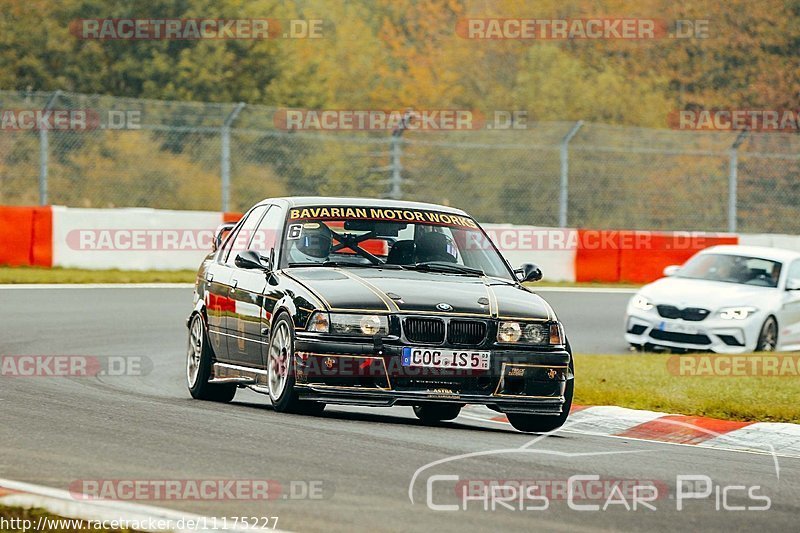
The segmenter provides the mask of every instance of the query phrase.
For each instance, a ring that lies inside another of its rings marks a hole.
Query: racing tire
[[[277,412],[311,415],[318,415],[322,413],[325,407],[325,403],[300,400],[295,389],[294,364],[294,326],[288,314],[283,312],[275,320],[271,329],[270,341],[268,346],[267,359],[268,387],[273,409]]]
[[[762,326],[756,347],[756,352],[771,352],[776,350],[778,341],[778,324],[774,317],[770,316]]]
[[[462,407],[460,404],[434,403],[427,403],[413,406],[414,414],[425,424],[435,424],[444,421],[454,420],[460,413]]]
[[[187,351],[187,360],[186,371],[187,383],[191,396],[195,399],[227,403],[233,400],[238,387],[234,384],[214,384],[208,382],[211,376],[213,366],[214,354],[209,342],[205,322],[200,314],[196,314],[191,318]]]
[[[566,421],[570,413],[574,392],[574,378],[567,380],[564,394],[565,402],[562,407],[562,413],[556,416],[548,415],[537,415],[521,413],[507,413],[507,417],[510,424],[519,431],[527,433],[546,433],[560,428]],[[574,362],[571,358],[569,368],[574,377]]]

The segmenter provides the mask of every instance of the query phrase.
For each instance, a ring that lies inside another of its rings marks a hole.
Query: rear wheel
[[[319,414],[325,409],[325,403],[300,400],[294,388],[295,381],[293,369],[294,347],[294,327],[287,313],[282,313],[275,321],[273,325],[269,344],[267,365],[269,394],[274,410],[280,412],[288,412],[302,414]]]
[[[207,383],[211,375],[213,363],[213,352],[209,344],[204,320],[199,314],[195,314],[190,323],[186,370],[187,383],[191,396],[196,399],[220,402],[230,402],[236,394],[236,385],[224,384],[215,384]]]
[[[770,316],[763,325],[760,332],[758,342],[756,347],[756,351],[770,352],[776,350],[778,339],[778,326],[774,317]]]
[[[548,415],[536,415],[521,413],[507,413],[507,417],[511,425],[518,431],[532,433],[544,433],[552,431],[561,427],[566,421],[570,413],[574,391],[574,378],[567,380],[564,394],[565,398],[565,402],[562,407],[562,413],[556,416]],[[569,365],[570,371],[574,374],[574,362],[571,360]]]
[[[415,405],[413,408],[415,414],[423,423],[430,424],[434,424],[443,421],[447,421],[455,419],[459,414],[462,406],[458,404],[434,403]]]

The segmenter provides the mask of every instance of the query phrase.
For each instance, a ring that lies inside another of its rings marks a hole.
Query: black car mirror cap
[[[237,254],[234,262],[237,267],[244,269],[259,269],[265,271],[271,270],[271,263],[269,258],[265,257],[259,252],[255,250],[245,250]]]
[[[541,280],[543,276],[541,269],[538,265],[531,263],[523,263],[520,268],[514,271],[517,277],[520,282],[535,282]]]
[[[234,223],[225,223],[218,226],[215,231],[213,240],[212,245],[212,251],[215,252],[219,249],[225,239],[231,231],[235,228],[236,224]]]

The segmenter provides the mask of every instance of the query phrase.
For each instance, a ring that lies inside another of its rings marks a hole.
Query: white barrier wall
[[[220,212],[158,210],[146,208],[92,209],[53,206],[53,266],[92,269],[151,270],[195,270],[210,249],[214,230],[223,220]],[[545,279],[556,281],[575,281],[576,230],[496,224],[488,224],[484,226],[492,240],[514,267],[518,267],[523,263],[534,263],[541,266]]]
[[[800,251],[800,236],[783,234],[740,234],[738,242],[742,245],[772,247],[796,251]]]
[[[90,269],[163,270],[197,269],[205,255],[210,251],[215,228],[222,223],[222,214],[218,212],[157,210],[146,208],[92,209],[53,206],[53,266]]]

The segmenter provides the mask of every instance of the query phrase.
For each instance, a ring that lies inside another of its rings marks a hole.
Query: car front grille
[[[480,321],[458,320],[451,320],[448,326],[448,333],[447,337],[450,344],[459,345],[477,345],[483,342],[486,336],[486,323]]]
[[[686,344],[701,345],[707,345],[712,343],[708,336],[701,334],[688,334],[684,333],[668,332],[654,329],[650,333],[650,337],[654,339]]]
[[[710,314],[709,310],[701,308],[689,307],[683,309],[670,305],[658,305],[656,308],[661,317],[672,319],[682,319],[688,321],[702,321]]]
[[[445,324],[442,319],[434,318],[428,318],[410,317],[405,319],[404,326],[405,336],[409,341],[414,342],[433,344],[441,344],[445,338]]]

